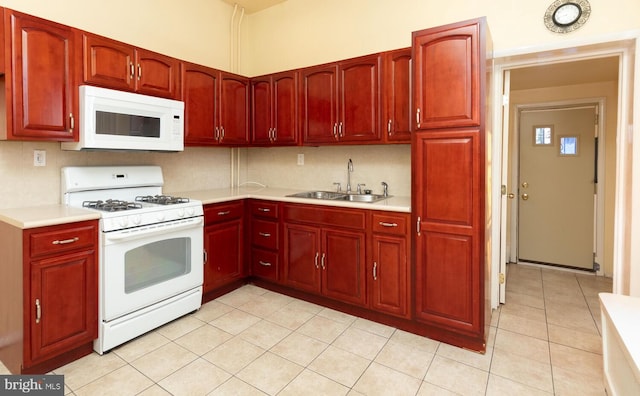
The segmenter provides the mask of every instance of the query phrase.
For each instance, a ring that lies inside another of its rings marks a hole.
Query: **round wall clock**
[[[587,0],[555,0],[547,9],[544,16],[544,25],[551,31],[557,33],[568,33],[576,30],[585,24],[591,13],[591,6]]]

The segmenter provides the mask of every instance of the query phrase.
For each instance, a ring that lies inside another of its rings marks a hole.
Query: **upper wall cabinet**
[[[342,61],[338,63],[307,68],[301,71],[300,114],[304,144],[351,143],[367,143],[380,141],[380,54]]]
[[[411,85],[412,51],[410,47],[408,48],[391,51],[383,53],[383,118],[385,137],[384,141],[387,143],[411,143],[411,124],[412,115],[411,96]]]
[[[446,29],[436,28],[427,29],[413,33],[413,58],[415,71],[414,80],[414,98],[416,129],[421,130],[436,128],[475,126],[480,125],[480,113],[482,96],[480,90],[480,78],[479,71],[482,46],[479,39],[479,28],[477,24],[457,23]]]
[[[174,58],[131,46],[127,44],[103,37],[87,33],[82,33],[83,79],[85,83],[116,89],[179,100],[180,92],[180,61]]]
[[[252,127],[252,136],[251,143],[257,145],[296,145],[298,141],[297,112],[298,74],[295,70],[271,75],[251,78],[251,93],[252,107],[251,111]]]
[[[76,66],[74,62],[74,34],[71,28],[6,9],[1,9],[3,13],[5,57],[3,62],[7,121],[6,126],[0,134],[0,138],[15,140],[44,140],[67,141],[77,140],[77,127],[78,101],[77,82],[74,73]]]
[[[182,74],[183,86],[182,99],[185,103],[185,144],[193,146],[212,145],[229,145],[233,146],[246,145],[249,140],[249,80],[243,77],[195,64],[184,62],[182,66]]]

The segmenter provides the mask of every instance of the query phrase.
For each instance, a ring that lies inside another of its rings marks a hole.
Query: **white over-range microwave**
[[[180,101],[103,88],[83,85],[79,87],[80,117],[79,142],[63,142],[61,146],[63,150],[134,150],[157,151],[182,151],[184,147],[184,102]]]

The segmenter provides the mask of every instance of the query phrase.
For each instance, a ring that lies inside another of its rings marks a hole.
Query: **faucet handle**
[[[337,192],[341,192],[341,183],[337,182],[334,182],[333,185],[337,186],[336,189]]]
[[[360,184],[357,184],[357,192],[358,194],[362,194],[362,192],[361,188],[364,186],[366,186],[366,184],[362,183],[363,184],[358,183]]]

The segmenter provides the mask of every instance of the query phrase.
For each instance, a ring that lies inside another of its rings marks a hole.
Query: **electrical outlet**
[[[298,154],[297,157],[297,165],[304,165],[304,154]]]
[[[46,165],[46,151],[44,150],[34,150],[33,155],[33,165],[36,166],[41,166],[41,167]]]

